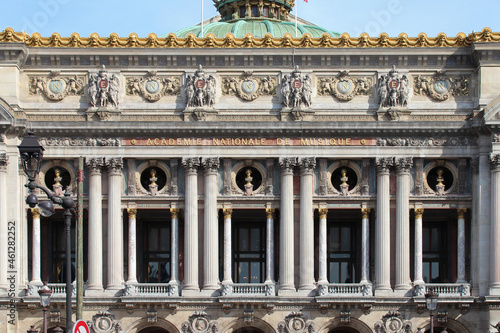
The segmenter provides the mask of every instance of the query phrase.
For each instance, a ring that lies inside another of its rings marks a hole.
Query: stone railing
[[[373,291],[372,284],[368,283],[343,283],[339,284],[322,284],[318,285],[317,292],[318,296],[326,296],[349,297],[354,297],[373,296]]]
[[[64,283],[48,283],[47,286],[51,289],[52,293],[52,297],[61,297],[65,295],[66,295],[66,284]],[[41,285],[28,284],[26,294],[28,296],[34,296],[39,297],[38,291],[43,286]],[[73,282],[72,287],[72,296],[76,296],[76,286],[75,282]],[[86,289],[84,285],[84,290]]]
[[[135,296],[146,295],[151,297],[160,296],[179,296],[179,286],[175,284],[161,283],[140,283],[136,284],[126,284],[124,291],[124,296]]]
[[[466,283],[452,283],[454,284],[446,283],[430,283],[423,285],[415,285],[414,290],[414,296],[423,296],[431,290],[439,295],[439,297],[453,297],[470,296],[471,294],[470,284]]]
[[[262,296],[275,296],[275,285],[267,283],[241,283],[239,284],[223,284],[221,288],[221,296],[249,295]]]

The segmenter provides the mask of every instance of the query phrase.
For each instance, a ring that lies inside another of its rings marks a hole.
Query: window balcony
[[[179,287],[177,284],[161,283],[139,283],[137,284],[126,284],[124,291],[124,296],[141,296],[156,297],[175,296],[179,296]]]
[[[456,297],[462,297],[471,296],[471,289],[469,283],[428,283],[424,285],[415,285],[414,290],[414,296],[423,296],[431,290],[438,294],[440,298],[444,298],[449,297],[449,298]]]
[[[372,284],[368,283],[337,283],[333,284],[319,284],[317,290],[318,296],[343,297],[360,297],[373,296],[373,291]]]

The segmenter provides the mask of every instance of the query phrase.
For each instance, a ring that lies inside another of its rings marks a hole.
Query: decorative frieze
[[[175,96],[180,95],[180,77],[172,77],[158,76],[156,71],[149,71],[144,77],[128,77],[126,80],[126,91],[127,95],[138,95],[151,102],[155,102],[168,95]]]
[[[371,95],[373,84],[371,77],[353,77],[349,76],[347,71],[342,71],[335,77],[323,78],[319,79],[318,86],[318,95],[332,95],[340,101],[349,101],[358,95]]]
[[[476,144],[476,139],[468,137],[461,137],[439,138],[427,137],[429,138],[422,138],[401,137],[397,138],[377,138],[377,146],[471,146]]]
[[[295,70],[290,74],[283,75],[281,82],[281,90],[282,102],[285,108],[299,108],[303,106],[307,108],[311,107],[312,99],[312,79],[309,74],[305,75],[301,74],[298,66],[296,66]]]
[[[452,96],[469,96],[469,77],[464,75],[456,76],[452,76],[446,75],[446,72],[442,71],[438,71],[432,76],[417,75],[413,77],[414,87],[414,95],[426,95],[437,101],[444,101],[448,99]]]
[[[39,138],[39,141],[42,146],[121,146],[121,141],[117,138],[76,138],[63,137],[59,138]]]
[[[277,78],[269,76],[263,77],[255,77],[251,71],[246,71],[239,77],[226,77],[222,78],[222,93],[225,95],[235,95],[245,101],[252,101],[263,95],[268,95],[273,96],[276,94]]]
[[[90,74],[89,77],[88,91],[90,99],[90,105],[93,107],[105,107],[112,106],[117,107],[119,102],[118,100],[120,84],[117,74],[112,74],[111,77],[108,77],[108,73],[103,64],[102,69],[101,69],[98,74]]]
[[[207,76],[200,65],[198,69],[195,74],[186,76],[186,82],[184,86],[186,97],[186,108],[194,108],[213,107],[215,103],[216,83],[215,78],[211,75]],[[202,118],[197,120],[203,120]]]
[[[381,108],[386,107],[408,107],[409,91],[409,81],[407,75],[402,75],[397,71],[394,65],[392,69],[387,75],[381,75],[378,81],[378,90],[379,104]]]
[[[54,101],[59,101],[63,99],[67,96],[80,96],[84,94],[84,76],[72,75],[74,76],[61,76],[59,71],[53,71],[47,76],[35,76],[29,77],[29,93],[32,95],[43,95],[48,99]]]

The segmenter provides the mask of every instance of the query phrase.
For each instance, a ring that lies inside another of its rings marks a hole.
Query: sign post
[[[71,331],[71,333],[91,333],[87,324],[84,320],[80,319],[81,320],[77,320],[73,327],[73,328]]]

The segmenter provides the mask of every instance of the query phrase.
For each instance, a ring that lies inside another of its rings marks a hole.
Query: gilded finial
[[[154,169],[153,168],[150,172],[151,177],[150,180],[151,181],[150,185],[157,185],[156,182],[157,179],[156,174],[156,170]]]
[[[437,180],[437,185],[442,185],[440,186],[444,185],[443,182],[444,182],[443,173],[444,172],[443,169],[438,169],[437,172],[437,176],[438,176],[436,180]]]

